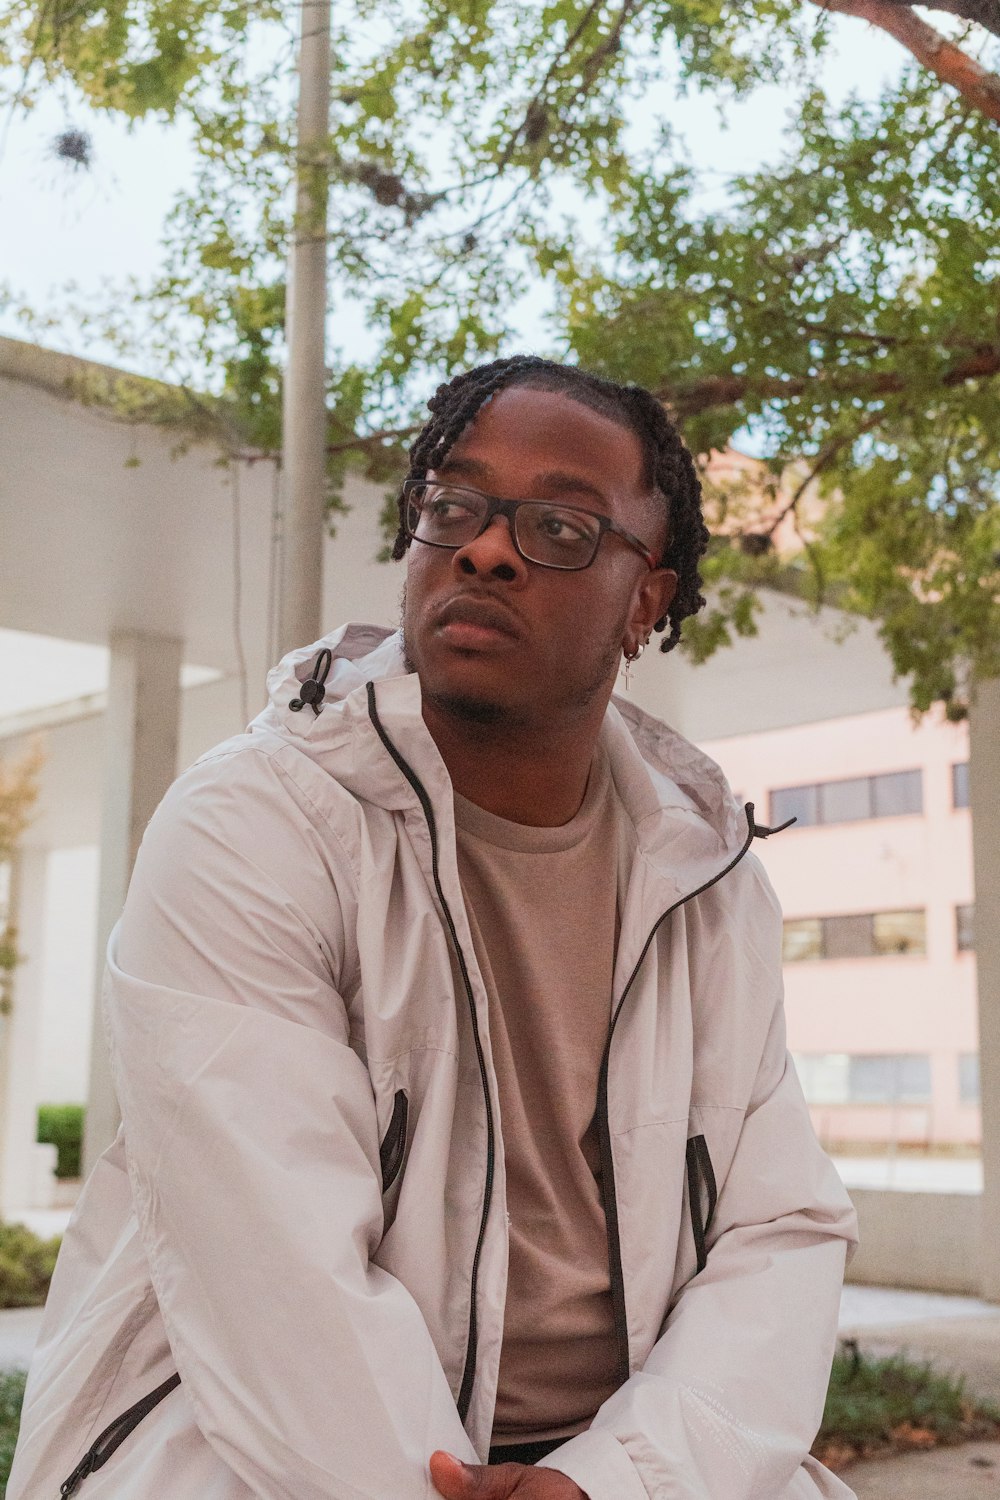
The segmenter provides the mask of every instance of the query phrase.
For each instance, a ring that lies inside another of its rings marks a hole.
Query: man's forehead
[[[475,413],[434,471],[457,478],[460,471],[485,478],[502,463],[532,469],[539,478],[551,478],[557,487],[591,488],[598,496],[634,486],[645,489],[645,457],[641,440],[631,427],[576,400],[567,393],[514,385],[495,394]]]
[[[551,467],[534,471],[535,484],[548,495],[589,495],[596,500],[603,501],[607,498],[607,490],[587,471],[576,468]],[[436,475],[454,481],[464,480],[486,487],[495,482],[497,472],[493,465],[471,453],[457,452],[453,449],[434,471]]]

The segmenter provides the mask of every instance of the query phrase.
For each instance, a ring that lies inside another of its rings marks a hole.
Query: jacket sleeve
[[[599,1410],[590,1428],[541,1462],[567,1473],[595,1500],[790,1500],[794,1497],[850,1496],[850,1491],[807,1456],[821,1420],[836,1337],[845,1257],[857,1239],[854,1210],[833,1166],[816,1139],[795,1070],[786,1052],[783,1008],[779,999],[769,1027],[752,1097],[712,1223],[706,1268],[685,1284],[673,1304],[661,1335],[643,1366]]]
[[[383,1234],[378,1123],[368,1071],[350,1044],[347,1009],[335,986],[342,945],[337,838],[315,810],[307,817],[285,775],[269,756],[246,750],[228,757],[228,766],[202,762],[170,792],[146,832],[121,923],[110,941],[105,1004],[133,1195],[151,1276],[185,1394],[207,1441],[260,1500],[426,1500],[433,1495],[426,1458],[437,1446],[476,1461],[422,1314],[406,1289],[369,1259]]]

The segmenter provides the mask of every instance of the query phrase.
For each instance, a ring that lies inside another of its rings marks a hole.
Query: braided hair
[[[536,356],[520,355],[483,364],[440,385],[428,403],[432,415],[411,447],[407,481],[422,482],[430,470],[440,466],[457,439],[492,395],[507,387],[528,387],[563,394],[634,432],[642,446],[648,482],[658,490],[667,513],[668,539],[661,565],[677,572],[678,586],[666,616],[655,624],[656,631],[670,630],[659,649],[669,652],[678,642],[683,620],[704,606],[698,563],[710,537],[701,512],[701,488],[692,457],[658,399],[642,387],[622,384]],[[399,527],[391,554],[396,560],[403,557],[409,545],[404,523],[406,501],[402,487],[398,497]]]

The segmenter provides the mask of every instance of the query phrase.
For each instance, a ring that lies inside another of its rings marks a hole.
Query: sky
[[[133,278],[149,280],[160,265],[160,242],[166,215],[192,176],[191,136],[186,124],[141,123],[132,127],[50,94],[31,113],[0,121],[0,284],[13,294],[13,306],[0,297],[0,335],[28,339],[107,363],[118,363],[116,353],[92,336],[55,327],[26,329],[13,310],[23,301],[43,320],[56,313],[72,294],[85,299]],[[758,90],[748,102],[730,107],[724,128],[714,97],[700,92],[677,98],[670,108],[671,124],[687,144],[693,164],[703,176],[703,205],[715,207],[723,203],[727,178],[777,157],[791,101],[777,87]],[[99,691],[107,674],[104,650],[0,631],[0,717],[59,699],[58,683],[69,678]],[[843,99],[851,90],[872,98],[901,70],[906,54],[889,37],[850,18],[829,15],[832,44],[825,63],[824,82],[833,99]],[[52,152],[53,137],[72,125],[91,132],[95,165],[86,173],[57,160]],[[364,332],[350,321],[358,316],[332,299],[333,342],[347,347]],[[145,374],[140,359],[132,367]]]
[[[0,285],[14,294],[14,308],[0,296],[0,334],[26,338],[113,363],[116,354],[89,337],[39,329],[27,332],[13,309],[23,301],[44,318],[65,305],[70,284],[85,298],[107,285],[120,286],[131,276],[146,282],[160,265],[160,236],[171,204],[192,178],[191,132],[186,124],[141,123],[130,127],[50,94],[31,113],[0,122]],[[777,86],[756,91],[751,99],[729,108],[726,127],[721,124],[715,97],[701,92],[674,99],[669,112],[671,124],[686,143],[693,163],[703,177],[702,203],[715,207],[724,201],[726,180],[735,173],[753,169],[779,155],[790,101]],[[824,67],[824,83],[833,100],[843,99],[851,90],[873,98],[885,82],[898,74],[907,54],[892,39],[852,18],[827,16],[832,42]],[[94,140],[94,164],[88,172],[55,159],[51,148],[54,137],[70,126],[86,129]],[[331,311],[335,342],[350,341],[352,312],[334,302]],[[633,136],[644,128],[641,117],[633,127]]]

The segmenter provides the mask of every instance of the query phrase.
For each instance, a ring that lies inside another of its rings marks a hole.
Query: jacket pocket
[[[710,1228],[717,1202],[717,1184],[705,1136],[700,1134],[687,1139],[686,1160],[689,1209],[696,1255],[697,1269],[696,1274],[704,1269],[707,1262],[707,1251],[706,1238]],[[703,1189],[706,1202],[703,1207]]]
[[[405,1154],[407,1134],[408,1108],[408,1099],[404,1090],[400,1089],[395,1094],[392,1116],[384,1138],[380,1146],[380,1158],[383,1194],[387,1192],[395,1181],[401,1169]]]
[[[124,1412],[105,1428],[92,1444],[74,1470],[60,1486],[60,1496],[67,1500],[73,1495],[86,1477],[102,1468],[118,1448],[154,1408],[181,1383],[179,1374],[175,1373],[154,1390]]]

